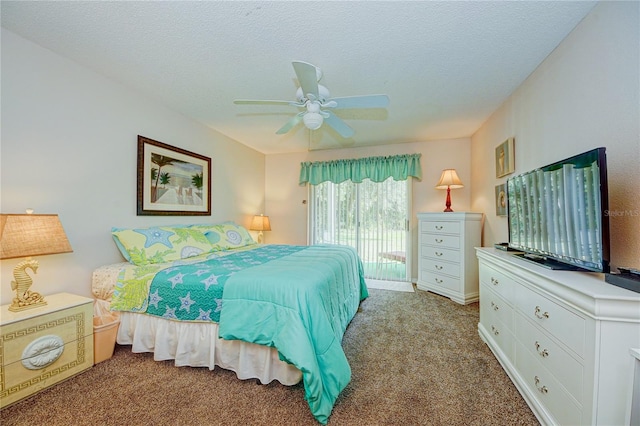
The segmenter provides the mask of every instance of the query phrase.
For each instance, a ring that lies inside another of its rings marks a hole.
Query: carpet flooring
[[[478,303],[463,306],[431,293],[418,291],[412,293],[372,289],[345,333],[343,346],[352,369],[352,380],[336,401],[329,425],[538,425],[537,420],[488,348],[477,335]],[[3,426],[64,425],[319,425],[309,412],[302,384],[287,387],[275,382],[263,386],[254,380],[237,380],[235,373],[218,368],[212,371],[205,368],[177,367],[170,361],[154,362],[151,354],[133,354],[128,346],[117,346],[114,356],[83,373],[0,411],[0,422]]]

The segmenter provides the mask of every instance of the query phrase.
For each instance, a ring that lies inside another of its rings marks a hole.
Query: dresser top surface
[[[54,312],[89,303],[93,303],[93,299],[69,293],[59,293],[51,295],[45,295],[44,297],[47,305],[16,312],[9,311],[9,305],[2,305],[0,308],[0,324],[5,325]]]
[[[604,274],[595,272],[561,271],[548,269],[517,257],[512,254],[513,252],[504,251],[493,248],[476,248],[477,253],[479,258],[501,260],[517,266],[527,272],[560,284],[567,288],[596,299],[608,299],[625,300],[635,302],[640,302],[640,293],[636,293],[632,291],[615,286],[606,282]],[[517,270],[509,270],[513,273]]]
[[[483,213],[469,212],[420,212],[416,214],[419,219],[436,220],[481,220],[483,216]]]

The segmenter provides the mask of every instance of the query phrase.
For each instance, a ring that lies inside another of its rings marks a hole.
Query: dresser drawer
[[[441,234],[451,234],[460,235],[460,221],[422,221],[421,224],[421,232]]]
[[[448,235],[428,234],[425,233],[420,236],[420,242],[422,246],[430,246],[440,248],[447,248],[456,249],[460,248],[460,238],[457,236]]]
[[[460,263],[452,263],[444,262],[439,260],[427,259],[423,259],[421,264],[423,269],[440,274],[444,274],[456,277],[460,276]]]
[[[518,308],[526,318],[527,318],[533,323],[545,330],[558,341],[564,344],[582,358],[585,356],[586,322],[585,318],[578,315],[561,306],[550,299],[524,286],[519,286],[516,297],[516,303]]]
[[[484,264],[480,264],[479,270],[480,282],[493,290],[506,300],[512,300],[514,287],[518,286],[520,285],[505,275]]]
[[[497,294],[488,289],[484,284],[480,288],[480,315],[490,314],[493,317],[499,320],[511,330],[513,330],[513,308],[503,299]]]
[[[583,365],[569,354],[566,350],[559,346],[554,340],[549,338],[545,333],[521,315],[516,315],[516,329],[515,334],[522,346],[529,350],[532,356],[538,360],[540,364],[552,373],[554,377],[558,380],[577,401],[582,401],[584,385],[584,372]]]
[[[522,346],[520,342],[516,342],[515,347],[515,365],[522,378],[525,385],[529,388],[531,393],[541,402],[546,409],[554,418],[554,424],[563,425],[579,425],[583,424],[581,406],[556,379],[552,373],[541,365],[540,361],[528,350]]]
[[[429,288],[436,287],[440,287],[445,288],[449,290],[455,291],[459,291],[461,284],[459,279],[442,275],[432,272],[424,270],[421,270],[421,281],[417,284],[425,284]]]
[[[512,334],[510,328],[501,321],[498,318],[492,311],[484,311],[481,316],[480,323],[489,335],[490,339],[495,343],[509,360],[512,360],[514,356],[514,339]]]
[[[421,258],[430,258],[436,260],[442,260],[452,262],[460,262],[461,255],[460,250],[435,247],[425,245],[422,247],[421,254]]]

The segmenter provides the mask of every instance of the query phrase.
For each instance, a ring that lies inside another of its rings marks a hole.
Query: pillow
[[[214,251],[233,249],[255,244],[257,244],[246,229],[242,226],[232,222],[227,222],[222,224],[210,225],[194,225],[189,229],[197,229],[203,233]]]
[[[138,229],[112,229],[112,235],[123,255],[129,262],[138,265],[145,265],[153,263],[162,263],[192,257],[211,252],[213,248],[205,236],[200,230],[189,227],[151,227]]]

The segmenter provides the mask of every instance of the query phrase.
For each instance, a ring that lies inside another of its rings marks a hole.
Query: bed
[[[263,384],[276,380],[287,386],[303,381],[306,400],[313,415],[321,423],[326,424],[336,399],[350,380],[351,371],[341,343],[346,328],[357,311],[360,302],[368,295],[364,280],[362,262],[352,247],[334,245],[300,246],[256,244],[244,228],[232,223],[134,229],[112,229],[114,240],[128,262],[99,267],[93,274],[93,293],[121,315],[117,343],[132,346],[133,352],[153,352],[156,360],[174,360],[177,366],[219,367],[235,371],[239,379],[258,378]]]

